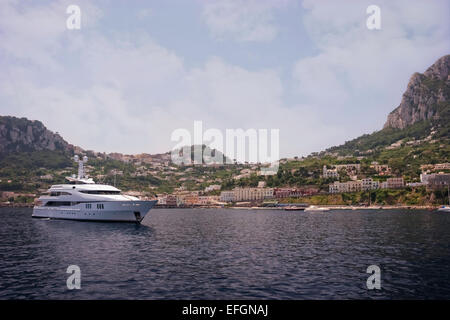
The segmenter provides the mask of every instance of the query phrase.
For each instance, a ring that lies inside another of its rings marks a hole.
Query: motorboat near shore
[[[81,161],[76,155],[74,159],[79,164],[78,177],[66,177],[69,183],[65,184],[52,185],[47,193],[41,196],[33,209],[32,218],[39,218],[62,219],[73,220],[131,222],[140,223],[157,202],[157,200],[145,201],[135,197],[122,194],[120,189],[113,186],[102,184],[97,184],[90,178],[84,177],[84,163],[88,161],[86,156]]]
[[[294,206],[287,206],[289,207],[284,207],[284,210],[287,211],[304,211],[305,209],[305,208]]]
[[[321,212],[328,211],[331,209],[324,207],[319,207],[312,205],[304,209],[305,212]]]
[[[290,205],[292,206],[288,206],[284,207],[284,210],[287,211],[304,211],[307,206],[308,205]]]
[[[450,212],[450,185],[447,185],[447,189],[448,199],[449,205],[444,205],[438,208],[437,211],[440,212]]]
[[[438,208],[437,211],[440,212],[449,212],[450,214],[450,206],[442,206]]]

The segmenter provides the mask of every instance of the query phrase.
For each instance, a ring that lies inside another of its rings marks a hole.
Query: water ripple
[[[333,211],[322,213],[289,212],[270,210],[189,210],[152,210],[141,225],[31,219],[31,211],[27,209],[0,208],[0,299],[326,299],[450,299],[450,275],[447,270],[450,263],[450,215],[416,211],[412,212],[392,211]],[[366,268],[373,264],[380,265],[382,272],[382,290],[369,292],[366,287]],[[82,290],[68,290],[66,286],[66,268],[72,264],[80,266],[82,274]]]

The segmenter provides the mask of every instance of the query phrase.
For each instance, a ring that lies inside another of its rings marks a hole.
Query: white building
[[[262,200],[270,198],[273,198],[274,190],[273,188],[236,188],[233,190],[234,194],[234,200],[237,201],[243,201]]]
[[[329,192],[332,193],[353,192],[361,191],[362,189],[362,183],[361,179],[356,181],[340,182],[337,181],[332,184],[329,185]]]
[[[339,177],[339,175],[337,171],[337,169],[327,169],[326,165],[323,166],[323,171],[322,176],[325,178],[331,178],[331,177],[335,178]]]
[[[367,179],[362,179],[361,182],[362,186],[362,190],[366,191],[369,190],[374,190],[379,188],[379,182],[377,181],[375,181],[371,178],[365,178]]]
[[[366,178],[366,179],[351,181],[343,182],[339,182],[337,181],[332,184],[329,185],[329,193],[333,193],[354,192],[372,190],[378,189],[380,186],[378,181],[373,181],[373,179],[371,178]]]
[[[211,185],[205,188],[205,192],[211,192],[209,191],[219,190],[221,189],[221,185]]]
[[[438,186],[446,185],[450,184],[450,174],[440,172],[442,173],[431,173],[433,174],[422,173],[420,176],[421,182],[427,185]]]
[[[220,195],[220,201],[225,202],[235,202],[234,191],[222,191]]]
[[[405,180],[401,177],[397,177],[395,178],[389,178],[384,182],[381,183],[381,188],[386,189],[386,188],[388,189],[403,188],[405,184],[404,181]]]

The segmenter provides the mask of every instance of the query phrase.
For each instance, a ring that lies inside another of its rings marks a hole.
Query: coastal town
[[[355,163],[325,164],[320,168],[318,164],[323,161],[317,156],[311,156],[304,158],[281,159],[279,173],[273,177],[260,175],[261,164],[209,164],[178,166],[172,163],[169,153],[154,155],[124,155],[117,153],[105,154],[88,151],[93,160],[85,166],[86,171],[96,182],[116,185],[122,189],[125,194],[145,199],[158,199],[157,208],[223,207],[276,207],[292,203],[333,204],[329,199],[334,196],[368,193],[383,190],[424,190],[430,192],[444,188],[450,184],[450,163],[425,164],[421,165],[419,179],[406,178],[395,174],[395,170],[387,164],[381,164],[375,161],[368,163],[361,156]],[[64,176],[70,176],[73,172],[72,166],[52,173],[47,173],[37,176],[34,183],[41,187],[35,192],[1,191],[0,200],[2,206],[32,206],[36,198],[54,181],[64,181]],[[359,201],[352,200],[351,205],[369,205],[371,198]],[[14,180],[0,181],[3,186],[14,185]],[[373,199],[377,204],[401,204],[377,201]],[[293,178],[283,181],[283,174]],[[340,162],[348,160],[341,157]],[[323,199],[318,203],[317,198]]]
[[[383,165],[373,162],[370,167],[374,169],[380,176],[389,176],[383,181],[375,180],[370,177],[359,179],[361,164],[354,164],[336,165],[331,169],[327,169],[327,165],[323,167],[322,178],[329,178],[338,180],[329,184],[329,191],[321,190],[316,186],[267,187],[266,181],[259,181],[257,187],[236,187],[231,190],[224,190],[220,184],[212,184],[201,190],[191,191],[180,189],[171,194],[157,194],[158,206],[165,207],[222,206],[226,205],[249,206],[274,206],[288,199],[300,199],[310,196],[321,194],[351,193],[381,189],[395,189],[424,187],[432,190],[444,187],[450,183],[450,169],[450,163],[421,165],[420,182],[405,182],[403,177],[389,177],[392,169],[387,165]],[[248,169],[242,169],[241,174],[234,177],[238,180],[244,177],[249,177],[252,171]],[[342,170],[351,178],[348,182],[339,182],[340,173]]]

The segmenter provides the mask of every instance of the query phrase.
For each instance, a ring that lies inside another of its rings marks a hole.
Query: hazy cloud
[[[0,5],[0,31],[3,37],[0,43],[0,68],[0,113],[42,120],[51,130],[57,131],[70,142],[85,148],[99,151],[133,153],[147,152],[152,153],[168,151],[175,143],[170,141],[171,132],[178,128],[193,129],[193,120],[202,120],[205,128],[280,129],[281,156],[305,155],[381,127],[386,116],[399,102],[409,77],[414,71],[422,71],[442,55],[448,53],[448,4],[444,2],[402,2],[381,1],[382,30],[374,32],[365,28],[366,4],[362,2],[305,1],[299,14],[317,51],[313,56],[280,62],[276,66],[264,68],[232,63],[219,54],[209,56],[199,63],[188,64],[182,51],[163,45],[144,29],[118,28],[111,31],[103,26],[103,17],[107,17],[106,6],[98,7],[89,2],[82,2],[82,30],[69,32],[65,27],[67,1],[40,3],[24,6],[15,1],[2,1]],[[213,33],[225,41],[246,41],[253,53],[258,54],[259,47],[252,48],[251,42],[272,40],[282,30],[274,12],[282,10],[287,2],[265,1],[207,2],[200,13]],[[137,9],[126,19],[136,19]],[[149,12],[157,14],[157,8],[149,8]]]
[[[208,27],[214,37],[221,39],[228,37],[238,41],[260,41],[264,42],[273,40],[277,36],[278,29],[273,13],[275,9],[285,5],[287,1],[255,0],[213,0],[211,1],[205,1],[203,11],[203,16]]]
[[[405,89],[410,76],[416,71],[422,72],[438,58],[449,51],[450,26],[448,16],[450,9],[448,2],[440,1],[378,1],[377,5],[381,8],[382,29],[373,31],[366,29],[365,8],[372,3],[368,1],[348,1],[344,3],[335,1],[315,1],[307,0],[302,3],[306,11],[304,22],[311,37],[319,49],[317,55],[297,60],[293,73],[299,99],[323,111],[323,120],[336,123],[340,122],[345,123],[353,117],[359,121],[352,126],[361,133],[380,128],[388,113],[397,106]],[[356,131],[348,131],[354,135]]]

